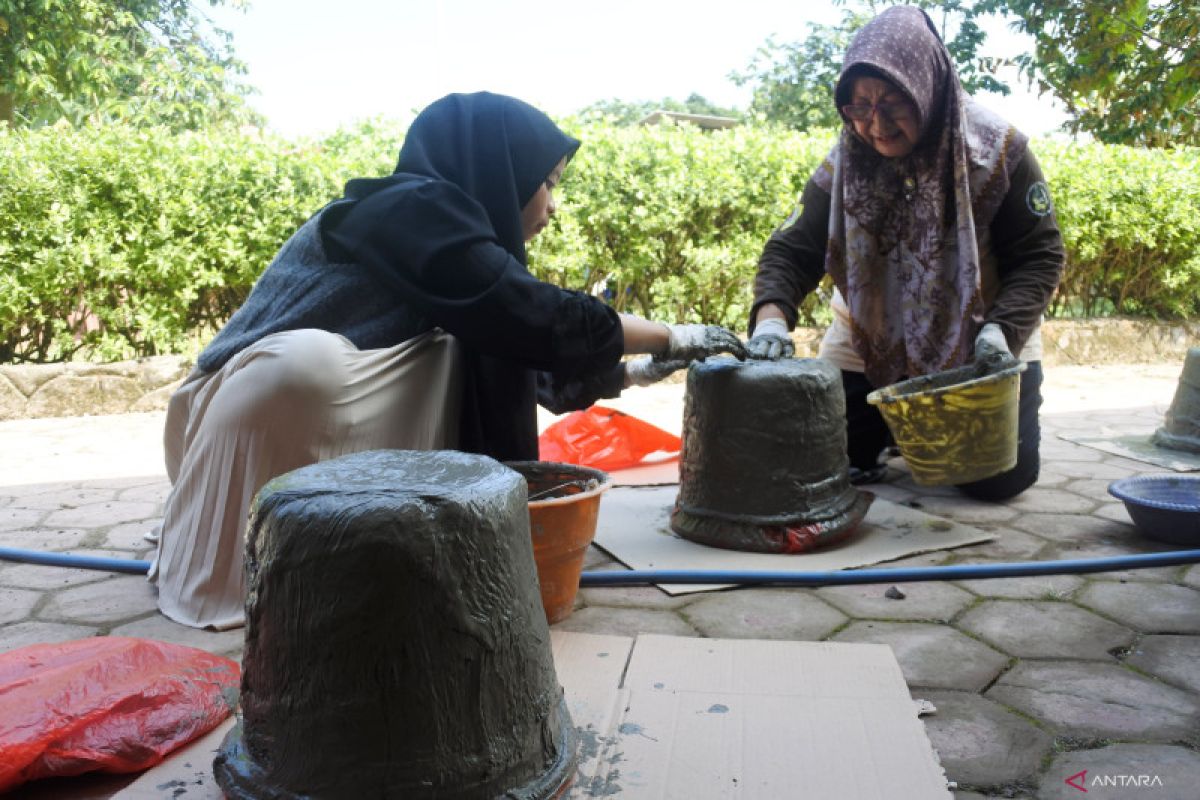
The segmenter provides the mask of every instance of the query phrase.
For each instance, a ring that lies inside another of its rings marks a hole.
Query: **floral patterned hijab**
[[[865,74],[885,78],[906,93],[919,112],[919,141],[911,154],[886,159],[858,137],[848,119],[836,147],[813,179],[832,196],[825,266],[849,309],[853,345],[864,361],[867,378],[875,387],[957,366],[968,360],[985,311],[980,289],[980,257],[976,231],[986,231],[1009,187],[1010,176],[1028,140],[1004,121],[971,103],[963,92],[948,52],[926,14],[916,7],[898,6],[887,9],[860,30],[847,51],[836,91],[838,108],[849,102],[855,78]]]

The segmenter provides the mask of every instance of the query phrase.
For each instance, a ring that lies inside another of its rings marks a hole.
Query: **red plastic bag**
[[[167,754],[217,726],[235,707],[241,672],[237,662],[193,648],[144,639],[121,637],[97,637],[59,644],[37,644],[0,654],[0,793],[30,780],[54,776],[70,776],[92,771],[115,773],[138,772],[156,764]]]
[[[603,470],[617,470],[642,464],[646,456],[658,452],[665,453],[661,459],[654,459],[653,464],[678,459],[681,446],[680,438],[639,419],[616,410],[598,406],[593,406],[586,410],[573,412],[545,429],[539,437],[539,457],[543,460],[581,465]]]

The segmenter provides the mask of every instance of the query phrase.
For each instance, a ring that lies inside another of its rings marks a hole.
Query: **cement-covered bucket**
[[[963,484],[993,476],[1013,468],[1017,461],[1020,374],[1027,366],[1020,361],[1004,364],[992,371],[983,372],[974,364],[901,382],[876,390],[868,395],[867,402],[878,407],[917,483],[928,486]]]
[[[612,485],[608,474],[592,468],[571,464],[542,461],[505,462],[505,465],[524,476],[528,486],[530,531],[542,603],[548,623],[552,624],[567,618],[573,611],[585,554],[595,535],[601,494]]]

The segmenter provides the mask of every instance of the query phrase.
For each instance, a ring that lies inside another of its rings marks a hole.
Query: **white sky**
[[[516,96],[554,115],[566,114],[601,99],[654,100],[669,96],[683,101],[693,91],[722,106],[747,107],[750,88],[738,88],[727,75],[745,69],[757,50],[773,33],[781,43],[806,38],[808,21],[836,24],[842,11],[827,0],[591,0],[587,2],[522,0],[253,0],[245,13],[226,8],[205,9],[218,25],[233,32],[235,52],[249,67],[248,81],[260,92],[250,103],[267,117],[270,127],[286,136],[319,135],[359,119],[378,116],[404,120],[447,92],[488,90]],[[978,98],[1031,136],[1052,131],[1065,117],[1048,96],[1037,99],[1006,74],[1015,96],[982,95]],[[1029,47],[999,23],[990,26],[988,54],[1010,56]]]

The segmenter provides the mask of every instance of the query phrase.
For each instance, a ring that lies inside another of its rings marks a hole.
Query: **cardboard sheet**
[[[789,571],[839,570],[869,565],[936,550],[965,546],[995,539],[994,534],[925,513],[877,497],[862,524],[849,540],[811,553],[794,555],[744,552],[710,547],[680,538],[669,529],[669,516],[678,488],[619,488],[607,491],[601,503],[594,544],[633,569],[758,570]],[[660,588],[673,595],[727,588],[725,584],[661,584]]]
[[[1151,441],[1151,436],[1158,426],[1132,426],[1128,428],[1115,428],[1102,425],[1098,431],[1084,433],[1068,432],[1057,434],[1061,439],[1112,454],[1151,464],[1178,472],[1200,471],[1200,455],[1156,446]]]
[[[688,800],[806,797],[860,800],[926,800],[952,797],[891,649],[884,645],[699,639],[642,634],[637,639],[620,692],[620,713],[596,763],[601,772],[577,784],[569,798],[608,796]]]
[[[578,800],[599,797],[695,800],[805,796],[869,800],[925,800],[950,797],[945,780],[891,649],[884,645],[700,639],[650,635],[636,638],[551,631],[551,642],[557,671],[581,742],[576,778],[566,797]],[[111,795],[120,800],[222,800],[211,774],[211,761],[232,719]]]

